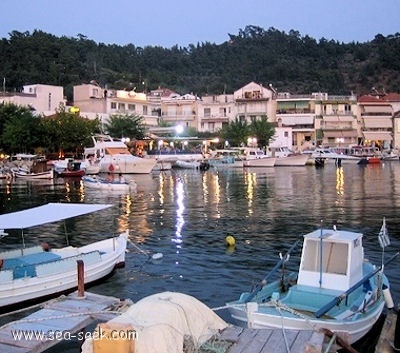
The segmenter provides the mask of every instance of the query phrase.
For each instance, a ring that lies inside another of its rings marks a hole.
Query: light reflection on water
[[[57,179],[53,182],[30,182],[17,180],[11,184],[1,183],[1,211],[8,212],[50,202],[112,203],[114,207],[97,214],[66,221],[70,245],[78,245],[98,240],[111,233],[115,234],[129,228],[132,241],[151,254],[160,252],[164,255],[161,262],[154,263],[131,247],[126,259],[127,266],[103,283],[92,288],[93,292],[120,297],[128,297],[135,301],[145,296],[163,291],[177,291],[193,295],[211,307],[223,306],[225,302],[236,298],[242,291],[247,290],[265,275],[279,259],[279,253],[287,250],[297,237],[319,227],[321,220],[327,228],[335,224],[340,228],[358,230],[365,233],[364,244],[366,255],[379,265],[381,254],[377,239],[382,220],[385,215],[392,244],[386,251],[388,257],[399,245],[400,167],[398,161],[376,166],[343,165],[340,169],[331,164],[319,169],[309,166],[217,171],[174,170],[166,173],[132,176],[138,184],[137,194],[119,194],[86,190],[80,181]],[[64,223],[48,225],[30,230],[33,242],[46,241],[55,246],[65,246]],[[397,260],[385,269],[392,283],[395,300],[399,297],[400,277]],[[11,232],[10,237],[3,240],[4,247],[12,247],[19,243],[17,232]],[[226,249],[225,238],[228,233],[236,237],[236,248]],[[289,269],[295,269],[299,258],[299,252],[290,257]],[[228,319],[227,314],[222,312],[221,317]]]

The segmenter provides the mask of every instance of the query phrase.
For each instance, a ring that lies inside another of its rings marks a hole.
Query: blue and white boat
[[[25,210],[0,215],[0,237],[7,236],[6,230],[21,230],[22,238],[22,246],[14,249],[0,251],[0,310],[2,311],[11,306],[29,301],[37,301],[77,288],[77,261],[81,260],[84,264],[84,282],[89,283],[99,280],[109,275],[117,267],[123,266],[125,262],[125,253],[129,234],[128,230],[115,237],[108,238],[79,247],[69,246],[51,249],[47,243],[29,246],[25,246],[26,235],[24,230],[46,224],[99,211],[112,206],[107,204],[51,203]]]
[[[362,243],[363,234],[356,232],[334,229],[319,229],[304,235],[304,239],[300,265],[298,273],[286,273],[283,269],[281,279],[269,282],[269,280],[277,270],[284,267],[286,261],[298,242],[293,245],[286,256],[281,259],[274,268],[260,283],[253,291],[242,293],[238,300],[226,304],[233,318],[254,328],[269,328],[295,330],[327,330],[332,333],[340,333],[345,342],[351,344],[363,337],[369,331],[380,316],[386,303],[389,308],[393,306],[389,289],[389,281],[383,272],[384,266],[398,256],[398,252],[385,262],[382,255],[382,265],[377,267],[365,259]],[[380,231],[380,243],[384,246],[388,244],[385,223]]]

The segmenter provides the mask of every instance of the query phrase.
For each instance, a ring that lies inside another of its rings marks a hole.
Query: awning
[[[11,229],[23,229],[36,226],[59,221],[70,218],[98,211],[113,206],[109,204],[87,204],[65,203],[48,203],[48,204],[16,212],[0,215],[0,230]]]
[[[287,125],[285,126],[289,125],[293,126],[294,125],[313,125],[314,123],[314,117],[311,115],[307,115],[305,116],[279,116],[279,120],[280,118],[282,120],[282,124]]]
[[[377,140],[386,141],[391,141],[393,140],[392,135],[390,132],[378,131],[363,131],[364,138],[368,140],[372,140],[377,141]]]
[[[342,130],[338,131],[323,131],[324,137],[329,138],[349,137],[357,137],[357,131],[353,130],[350,131],[346,130]]]
[[[392,120],[391,118],[364,118],[364,126],[367,128],[392,128],[393,125]]]
[[[337,116],[324,116],[322,120],[322,121],[329,122],[352,122],[357,119],[352,116],[348,115],[339,116],[335,115]]]

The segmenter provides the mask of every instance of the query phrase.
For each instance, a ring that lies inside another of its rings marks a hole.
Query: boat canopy
[[[16,212],[0,215],[0,229],[4,231],[6,229],[23,229],[49,223],[55,222],[74,217],[98,211],[113,206],[109,204],[95,204],[61,203],[49,203],[44,205]]]

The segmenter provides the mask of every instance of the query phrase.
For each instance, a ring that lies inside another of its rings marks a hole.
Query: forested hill
[[[293,30],[287,33],[271,28],[267,30],[256,26],[248,26],[237,34],[229,34],[227,41],[221,44],[205,43],[191,44],[186,47],[165,48],[156,46],[137,47],[133,44],[123,46],[98,43],[80,34],[75,38],[55,36],[39,30],[31,32],[11,32],[8,38],[2,38],[0,44],[0,78],[5,78],[5,90],[10,91],[20,90],[23,85],[39,83],[64,86],[67,97],[71,100],[73,85],[95,80],[102,86],[119,89],[136,87],[138,91],[155,89],[160,86],[172,89],[181,94],[192,92],[199,95],[210,94],[231,93],[251,81],[267,85],[271,83],[279,92],[287,91],[297,95],[321,91],[331,94],[364,94],[370,92],[372,87],[389,92],[400,92],[400,33],[388,36],[378,34],[371,41],[364,43],[340,43],[336,41],[323,39],[317,40]]]

